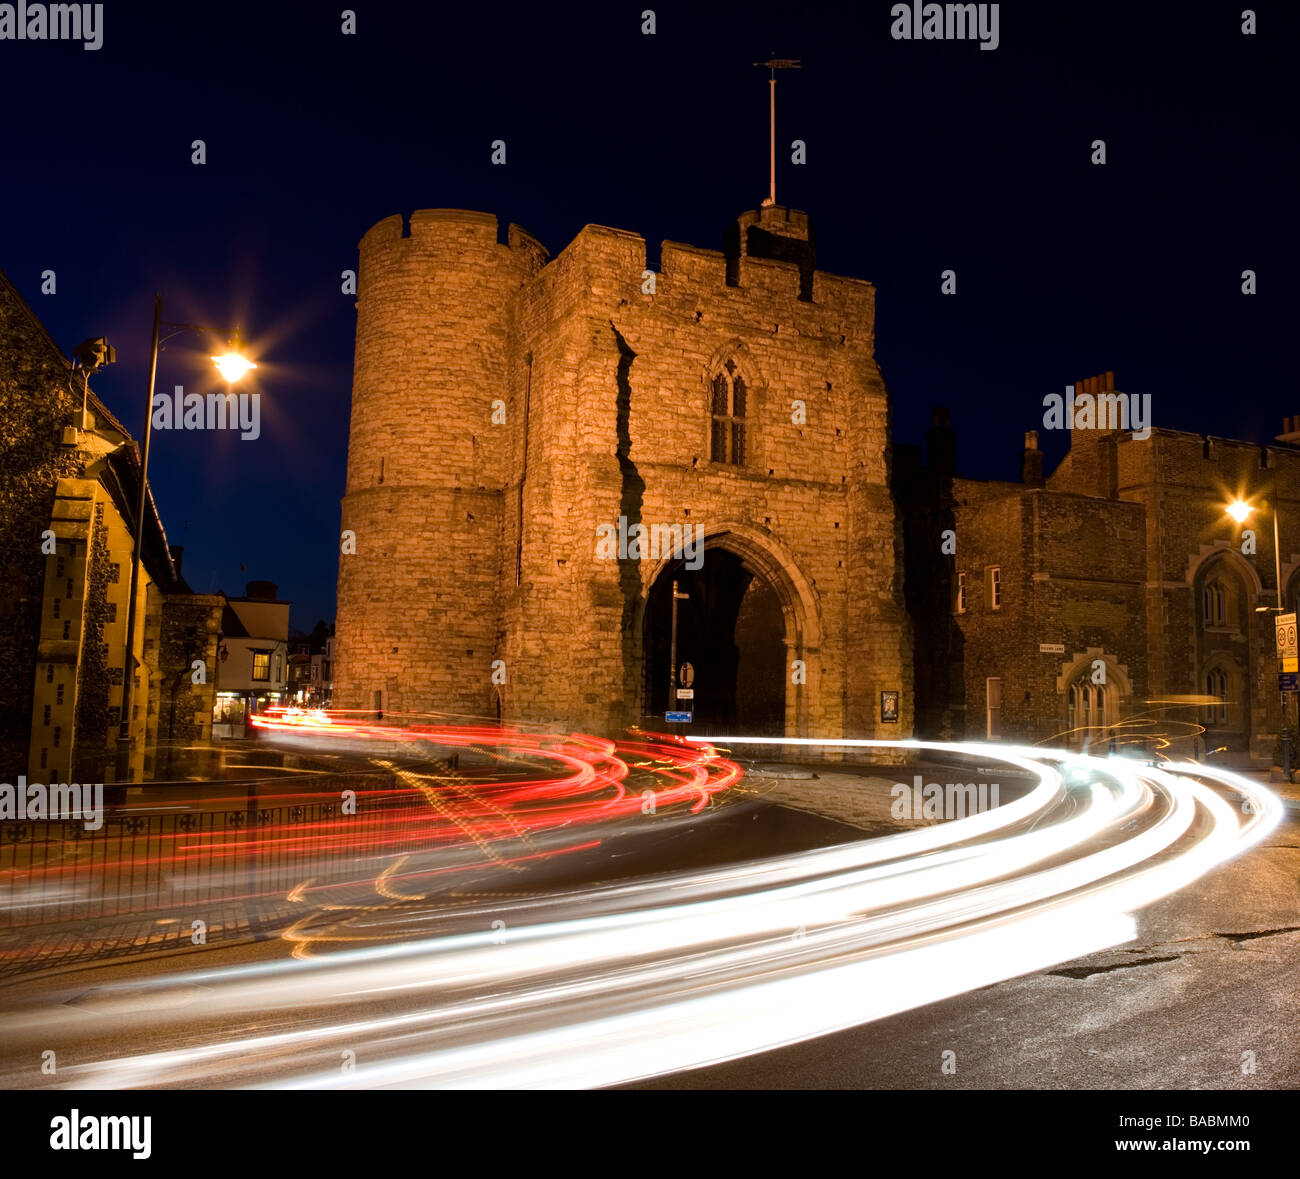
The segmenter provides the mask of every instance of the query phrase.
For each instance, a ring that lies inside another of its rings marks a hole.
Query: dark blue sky
[[[152,297],[161,288],[168,319],[242,324],[261,355],[262,439],[199,432],[158,434],[150,469],[170,540],[186,546],[185,571],[195,590],[240,593],[247,578],[276,580],[303,630],[333,611],[355,310],[338,286],[362,233],[381,217],[422,207],[474,207],[520,223],[556,253],[588,221],[642,233],[655,263],[662,238],[720,249],[725,224],[767,194],[766,74],[749,64],[773,53],[805,61],[779,88],[778,145],[807,141],[806,167],[778,151],[778,199],[814,216],[821,269],[871,279],[878,288],[877,353],[894,400],[898,441],[921,441],[932,404],[951,405],[963,474],[1017,478],[1022,431],[1041,425],[1043,395],[1108,368],[1126,392],[1152,394],[1154,424],[1265,441],[1300,407],[1290,343],[1296,333],[1296,5],[1257,3],[1259,35],[1240,34],[1242,4],[1000,4],[1000,45],[892,41],[890,5],[612,3],[505,7],[356,3],[358,35],[341,36],[338,4],[189,5],[108,2],[101,51],[63,43],[1,42],[0,264],[67,351],[88,335],[107,335],[120,356],[95,387],[133,432],[142,422]],[[207,340],[181,337],[162,356],[158,388],[202,389]],[[939,273],[957,271],[958,296],[940,296]],[[508,166],[490,165],[490,142],[507,140]],[[1239,293],[1244,268],[1258,271],[1259,295]],[[1088,163],[1094,138],[1107,141],[1107,166]],[[641,35],[641,10],[654,6],[658,34]],[[190,165],[190,143],[206,140],[207,166]],[[57,295],[39,293],[44,269],[57,271]],[[1063,441],[1046,438],[1050,463]]]

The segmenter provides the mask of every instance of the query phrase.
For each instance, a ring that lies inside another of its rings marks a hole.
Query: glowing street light
[[[210,357],[224,380],[229,384],[237,383],[250,371],[258,366],[234,349],[222,355]]]
[[[224,355],[211,357],[219,372],[228,384],[234,384],[258,366],[243,355],[239,329],[230,334],[204,325],[163,321],[162,316],[162,297],[159,293],[155,299],[145,415],[140,448],[140,477],[135,518],[136,532],[127,604],[127,621],[115,780],[122,783],[129,779],[132,738],[132,700],[135,670],[134,643],[137,621],[136,605],[141,571],[146,512],[153,402],[159,352],[166,341],[185,332],[197,332],[228,336],[230,342]]]
[[[1280,556],[1279,517],[1279,502],[1276,465],[1273,469],[1272,504],[1273,542],[1275,563],[1276,607],[1258,606],[1255,613],[1273,612],[1280,615],[1285,611]],[[1287,727],[1288,721],[1287,691],[1281,688],[1281,757],[1284,779],[1290,782],[1291,754],[1289,731]],[[1240,525],[1256,509],[1247,502],[1238,498],[1224,507],[1226,512]]]

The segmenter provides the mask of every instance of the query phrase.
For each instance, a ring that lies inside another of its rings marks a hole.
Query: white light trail
[[[1134,911],[1180,888],[1264,838],[1282,818],[1281,802],[1249,779],[1191,764],[1157,768],[1130,761],[983,744],[708,737],[715,746],[776,745],[950,753],[1008,764],[1035,776],[1025,796],[983,813],[874,840],[564,894],[520,904],[518,922],[501,937],[488,930],[342,952],[316,960],[190,972],[108,993],[98,1010],[110,1010],[124,1045],[147,1033],[172,1047],[59,1067],[58,1085],[92,1089],[187,1084],[328,1087],[562,1087],[611,1085],[714,1063],[840,1030],[1129,941],[1136,937]],[[38,1040],[66,1022],[66,1007],[0,1014],[0,1040]],[[236,1019],[263,1024],[265,1034],[231,1037],[221,1031]],[[1241,795],[1249,808],[1242,818],[1205,781]],[[188,990],[201,998],[164,1009],[163,999]],[[339,1070],[339,1053],[356,1052],[355,1071]],[[400,893],[401,871],[384,876]]]

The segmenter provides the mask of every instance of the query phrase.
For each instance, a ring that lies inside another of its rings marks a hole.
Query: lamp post
[[[136,531],[127,606],[127,624],[123,672],[123,686],[117,747],[116,782],[126,782],[130,776],[132,701],[137,597],[142,561],[148,488],[147,481],[157,364],[161,346],[168,340],[189,330],[229,336],[230,344],[227,353],[212,359],[222,377],[231,385],[257,366],[242,355],[239,331],[227,332],[200,325],[170,322],[162,320],[162,296],[160,292],[155,298],[147,390],[146,408],[141,444],[141,465],[136,516]]]
[[[1279,527],[1279,499],[1276,467],[1274,465],[1272,485],[1272,517],[1275,565],[1276,607],[1258,607],[1256,613],[1274,612],[1280,614],[1285,612],[1283,587],[1281,573]],[[1291,763],[1290,737],[1287,725],[1288,717],[1287,691],[1280,688],[1281,708],[1281,767],[1285,781],[1290,781]],[[1226,511],[1238,524],[1243,523],[1254,510],[1254,506],[1239,499],[1227,506]]]

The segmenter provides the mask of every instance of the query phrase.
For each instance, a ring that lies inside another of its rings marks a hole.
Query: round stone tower
[[[337,708],[451,712],[471,716],[495,715],[492,667],[500,617],[487,604],[500,602],[504,493],[518,459],[506,424],[521,412],[514,325],[518,291],[547,261],[541,245],[512,225],[508,245],[500,243],[494,215],[460,210],[419,210],[411,216],[408,237],[398,214],[376,224],[360,242],[355,359],[346,492],[342,504],[334,703]]]

